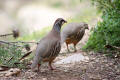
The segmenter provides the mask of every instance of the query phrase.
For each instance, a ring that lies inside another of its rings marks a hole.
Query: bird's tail
[[[33,60],[33,62],[31,66],[31,69],[34,70],[35,68],[38,64],[38,62],[39,64],[42,58],[37,56],[35,56]]]

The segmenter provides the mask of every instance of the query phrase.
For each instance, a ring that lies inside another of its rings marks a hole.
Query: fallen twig
[[[0,35],[0,37],[4,37],[8,36],[13,35],[13,36],[16,40],[17,37],[19,37],[19,30],[17,29],[12,30],[12,33],[11,33]]]
[[[12,45],[19,46],[14,44],[17,43],[31,43],[38,44],[40,42],[25,42],[21,41],[13,42],[4,41],[0,41],[0,43]]]
[[[22,58],[19,59],[21,60],[28,56],[29,55],[31,55],[29,54],[33,52],[31,51],[27,52],[24,56],[23,54]]]
[[[9,69],[10,67],[4,65],[0,65],[0,71],[4,71]]]
[[[14,56],[13,56],[6,62],[10,62],[12,60]]]
[[[22,46],[14,44],[10,42],[4,41],[0,41],[1,44],[6,44],[15,46],[19,47],[23,47]]]
[[[0,35],[0,37],[3,37],[13,35],[13,33],[8,33],[10,34],[6,34]]]
[[[105,45],[106,48],[112,48],[117,50],[120,51],[120,47],[114,46],[107,44],[109,45]]]
[[[29,43],[38,44],[38,42],[28,42],[22,41],[19,41],[15,42],[9,42],[12,43]]]

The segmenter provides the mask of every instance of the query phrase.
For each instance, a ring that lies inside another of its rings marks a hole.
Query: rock
[[[5,76],[10,76],[17,75],[22,71],[20,69],[16,68],[12,68],[6,72]]]
[[[43,78],[42,80],[47,80],[47,78]]]
[[[56,62],[55,64],[62,64],[73,63],[83,61],[89,60],[89,58],[85,56],[84,57],[81,53],[77,54],[79,53],[75,54],[71,56],[69,56],[66,58]]]

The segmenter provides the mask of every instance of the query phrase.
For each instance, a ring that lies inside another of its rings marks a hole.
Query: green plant
[[[28,61],[27,60],[23,62],[20,62],[20,58],[26,53],[24,52],[23,51],[24,45],[23,47],[19,47],[12,45],[4,44],[3,43],[1,47],[0,45],[0,65],[4,65],[9,67],[13,67],[26,68],[25,64],[26,66]]]
[[[105,47],[106,44],[109,44],[113,46],[120,46],[120,34],[119,36],[120,32],[120,8],[119,4],[120,6],[120,1],[118,0],[92,0],[95,5],[97,5],[97,6],[100,12],[101,11],[103,13],[102,16],[102,21],[99,21],[98,23],[93,30],[92,32],[91,30],[91,34],[87,43],[84,47],[84,49],[88,49],[98,51],[103,51],[101,52],[108,50]]]

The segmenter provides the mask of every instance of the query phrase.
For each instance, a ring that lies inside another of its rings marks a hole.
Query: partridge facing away
[[[71,42],[74,46],[74,51],[76,52],[77,51],[76,48],[76,44],[83,38],[85,31],[85,29],[89,29],[88,26],[88,24],[84,22],[80,22],[82,23],[70,23],[65,27],[63,29],[61,33],[61,43],[64,43],[65,41],[67,48],[68,52],[70,52],[69,47],[68,49],[68,44],[71,44]]]
[[[63,19],[62,18],[58,18],[55,22],[52,29],[45,37],[40,40],[37,46],[36,51],[35,58],[34,56],[33,62],[31,66],[31,69],[34,70],[36,66],[38,66],[38,70],[39,72],[39,68],[42,62],[47,62],[50,64],[48,64],[51,70],[53,70],[53,68],[51,64],[53,61],[58,55],[61,49],[61,43],[60,45],[61,39],[60,34],[61,26],[65,23],[67,22]]]

